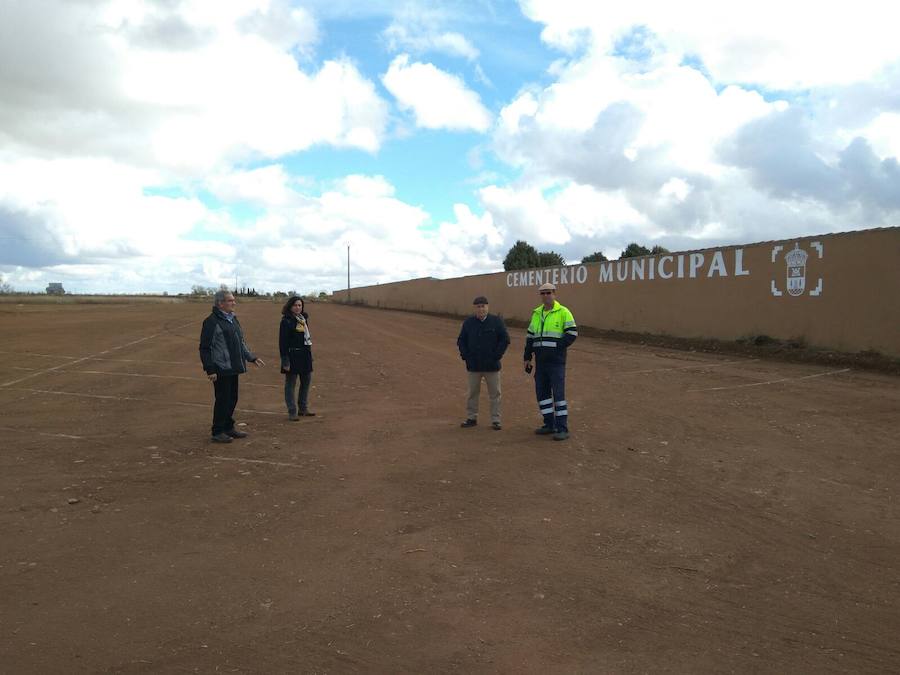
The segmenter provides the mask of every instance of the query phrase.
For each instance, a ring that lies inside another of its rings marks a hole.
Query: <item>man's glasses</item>
[[[550,295],[554,292],[550,291],[540,291],[539,294],[542,295]]]

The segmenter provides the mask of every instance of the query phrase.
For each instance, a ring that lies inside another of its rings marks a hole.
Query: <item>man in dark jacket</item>
[[[500,362],[511,341],[503,320],[498,316],[489,314],[489,307],[487,297],[479,296],[473,300],[474,313],[464,321],[457,342],[460,355],[465,362],[468,373],[467,419],[460,426],[467,428],[476,426],[479,399],[482,379],[486,381],[490,398],[492,425],[493,430],[501,430],[501,399]]]
[[[248,433],[236,430],[233,415],[238,399],[238,376],[246,371],[246,362],[250,361],[258,367],[265,366],[264,362],[250,351],[245,342],[240,324],[234,312],[236,302],[233,293],[222,290],[216,292],[212,312],[204,321],[202,326],[199,349],[202,365],[210,381],[214,384],[215,398],[211,434],[213,443],[231,443],[232,439],[246,437]]]

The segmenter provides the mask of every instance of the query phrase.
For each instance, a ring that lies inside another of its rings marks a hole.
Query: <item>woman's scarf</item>
[[[304,325],[305,330],[303,331],[304,335],[304,346],[311,346],[312,342],[309,325],[307,319],[307,317],[302,314],[294,318],[298,324],[302,321]]]

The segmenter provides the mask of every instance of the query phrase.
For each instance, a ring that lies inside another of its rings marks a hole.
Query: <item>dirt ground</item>
[[[157,672],[450,673],[678,673],[897,672],[900,668],[900,379],[870,371],[671,350],[583,336],[570,350],[567,387],[573,434],[567,443],[532,434],[539,421],[531,380],[521,371],[522,331],[516,328],[503,373],[504,430],[458,428],[464,416],[464,367],[454,349],[459,320],[323,304],[309,305],[315,357],[314,418],[287,421],[277,360],[278,305],[247,301],[237,307],[249,343],[269,364],[242,377],[238,419],[251,436],[226,446],[208,443],[212,393],[197,357],[199,327],[209,308],[199,304],[44,306],[0,305],[0,673]]]

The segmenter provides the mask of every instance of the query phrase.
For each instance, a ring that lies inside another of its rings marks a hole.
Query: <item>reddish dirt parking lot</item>
[[[288,422],[277,355],[278,304],[240,301],[237,309],[249,343],[268,364],[243,376],[237,417],[251,436],[226,446],[208,443],[212,391],[198,363],[197,344],[206,304],[0,305],[0,538],[0,671],[7,673],[93,672],[390,673],[897,672],[900,668],[900,379],[857,369],[672,350],[581,336],[570,351],[567,384],[572,436],[566,443],[532,434],[539,420],[531,381],[522,371],[522,329],[515,328],[503,372],[503,431],[491,430],[483,391],[481,425],[463,430],[465,374],[455,346],[460,320],[319,303],[309,306],[316,362],[311,404],[319,416]]]

